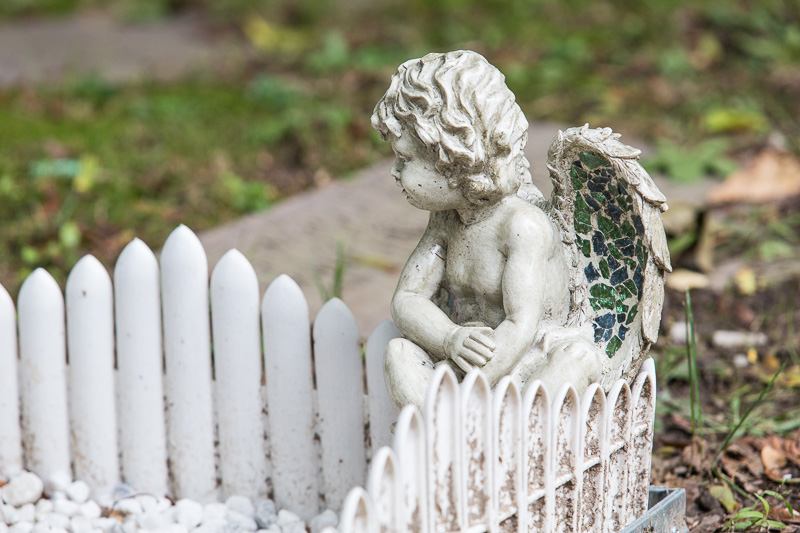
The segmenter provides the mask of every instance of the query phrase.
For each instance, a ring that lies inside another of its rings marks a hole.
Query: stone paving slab
[[[349,181],[335,181],[326,187],[294,196],[264,212],[251,215],[201,234],[200,238],[206,248],[211,268],[228,249],[238,248],[254,265],[263,291],[274,278],[283,273],[289,274],[301,287],[308,298],[312,320],[322,303],[314,278],[314,272],[329,288],[332,282],[338,241],[346,247],[347,266],[344,273],[343,299],[353,312],[363,337],[367,336],[378,323],[390,317],[389,304],[402,267],[425,230],[428,214],[411,206],[404,200],[389,173],[393,161],[386,161],[362,171]],[[546,153],[550,142],[561,125],[539,123],[530,128],[527,152],[535,182],[547,197],[552,189],[545,166]],[[658,184],[672,202],[701,202],[713,182],[702,182],[691,187],[677,186],[656,177]],[[641,141],[623,136],[622,140],[644,150],[650,150]]]
[[[128,82],[148,79],[171,80],[197,72],[218,70],[220,66],[235,60],[242,52],[240,48],[213,42],[199,30],[200,26],[192,16],[183,16],[153,23],[132,25],[122,24],[109,15],[94,13],[49,20],[45,19],[18,20],[0,25],[0,87],[48,83],[69,76],[83,76],[95,73],[112,82]]]

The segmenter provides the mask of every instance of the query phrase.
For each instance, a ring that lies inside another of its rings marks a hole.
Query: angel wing
[[[594,332],[594,341],[608,356],[601,383],[606,386],[622,376],[631,381],[637,372],[650,347],[657,339],[664,294],[664,275],[672,270],[661,215],[667,208],[666,199],[638,161],[639,151],[618,141],[620,136],[608,128],[590,129],[587,124],[581,128],[571,128],[556,135],[549,149],[547,162],[554,188],[551,198],[543,206],[560,227],[568,259],[572,268],[569,325],[581,326],[591,322]]]

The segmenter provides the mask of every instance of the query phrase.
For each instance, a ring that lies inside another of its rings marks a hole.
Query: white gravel
[[[0,533],[273,533],[320,533],[325,527],[336,526],[339,517],[333,511],[327,510],[306,523],[295,514],[285,509],[278,509],[273,501],[268,499],[253,501],[244,496],[231,496],[223,503],[202,504],[188,499],[182,499],[173,504],[169,499],[148,494],[137,494],[134,488],[124,484],[117,486],[110,496],[114,504],[104,508],[98,501],[90,499],[91,491],[88,485],[81,481],[72,481],[68,475],[60,473],[45,482],[33,473],[23,471],[13,476],[0,489]]]

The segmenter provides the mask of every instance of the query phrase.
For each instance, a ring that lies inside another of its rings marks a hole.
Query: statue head
[[[436,170],[447,178],[450,187],[459,188],[470,202],[479,205],[490,204],[515,193],[523,182],[530,182],[529,165],[523,153],[527,138],[528,124],[513,94],[506,85],[504,75],[478,53],[462,50],[446,53],[434,53],[403,63],[392,77],[390,87],[375,108],[371,121],[384,140],[397,140],[407,131],[426,149]]]

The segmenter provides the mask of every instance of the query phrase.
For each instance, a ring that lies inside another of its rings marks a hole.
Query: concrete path
[[[127,82],[148,79],[170,80],[202,71],[215,71],[242,55],[242,48],[213,42],[200,32],[200,25],[190,16],[179,17],[155,23],[131,25],[122,24],[110,16],[98,13],[77,15],[63,19],[43,20],[39,19],[14,21],[0,25],[0,87],[46,83],[68,76],[83,76],[95,73],[110,81]]]
[[[327,287],[331,286],[338,242],[342,242],[346,249],[347,266],[344,274],[343,299],[353,312],[365,338],[379,322],[389,317],[389,304],[402,266],[424,232],[428,214],[407,204],[389,174],[392,161],[386,161],[359,173],[351,180],[334,182],[323,188],[297,195],[262,213],[254,214],[199,235],[208,253],[211,267],[228,249],[237,248],[251,261],[257,271],[262,292],[274,278],[283,273],[289,274],[302,288],[308,298],[312,319],[322,304],[314,278],[315,272]],[[546,150],[560,125],[539,123],[530,128],[527,152],[535,182],[547,197],[552,189],[545,166]],[[702,182],[687,188],[657,179],[658,185],[672,202],[701,202],[713,182]],[[641,141],[623,136],[623,142],[648,150]]]

